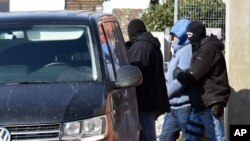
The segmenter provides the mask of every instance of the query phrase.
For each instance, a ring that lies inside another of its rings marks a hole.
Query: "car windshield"
[[[13,83],[46,82],[82,81],[93,81],[97,80],[97,72],[92,42],[88,26],[80,25],[31,25],[23,26],[23,25],[10,26],[0,26],[0,83]]]

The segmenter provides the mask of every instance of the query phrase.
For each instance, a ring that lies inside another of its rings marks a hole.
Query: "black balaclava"
[[[194,21],[192,22],[191,22],[187,28],[187,32],[191,32],[194,34],[190,37],[189,38],[189,39],[192,45],[193,50],[194,50],[198,49],[200,44],[204,37],[205,39],[206,35],[206,30],[205,26],[200,22],[198,21]]]
[[[130,21],[128,25],[128,34],[129,38],[132,42],[137,39],[138,36],[142,33],[147,32],[146,27],[143,21],[139,19],[134,19]]]

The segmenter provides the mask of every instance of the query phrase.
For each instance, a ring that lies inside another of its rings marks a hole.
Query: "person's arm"
[[[211,67],[212,67],[214,58],[215,58],[215,54],[214,50],[210,49],[209,50],[210,46],[204,46],[205,50],[201,52],[200,51],[200,55],[199,53],[191,66],[190,70],[190,74],[193,76],[196,81],[199,81],[203,76],[209,72]]]
[[[191,65],[190,70],[188,73],[184,72],[179,73],[177,77],[178,81],[185,85],[191,85],[198,82],[205,74],[207,74],[211,67],[213,63],[213,60],[215,56],[215,53],[213,49],[209,48],[211,46],[204,46],[202,50],[202,52],[201,50],[197,56],[196,56]]]

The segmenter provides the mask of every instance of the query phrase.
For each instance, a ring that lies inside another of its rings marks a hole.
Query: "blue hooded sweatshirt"
[[[185,89],[182,85],[174,76],[174,72],[178,69],[182,71],[186,71],[189,70],[191,62],[192,52],[192,47],[187,37],[186,32],[187,27],[190,23],[191,22],[187,19],[179,19],[173,26],[170,31],[170,34],[175,34],[179,39],[178,47],[177,48],[174,52],[170,61],[168,65],[168,69],[166,73],[165,73],[167,89],[168,89],[168,95],[170,102],[171,108],[176,109],[188,106],[190,106],[189,93],[189,92],[186,87]]]

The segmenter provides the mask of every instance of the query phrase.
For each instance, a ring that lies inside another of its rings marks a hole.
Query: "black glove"
[[[211,111],[211,112],[214,117],[218,118],[222,116],[224,112],[224,104],[222,103],[217,103],[213,105],[212,104]]]
[[[178,75],[182,72],[186,72],[184,71],[178,67],[174,70],[173,74],[173,78],[176,79]]]
[[[192,75],[188,72],[179,72],[176,77],[179,82],[183,85],[192,85],[196,82]]]

